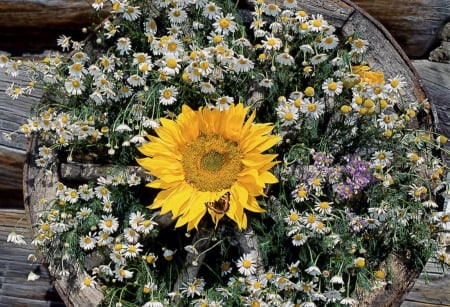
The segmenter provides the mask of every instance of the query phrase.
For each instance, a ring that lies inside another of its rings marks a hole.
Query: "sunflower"
[[[157,136],[148,136],[150,141],[138,148],[146,157],[137,159],[138,163],[157,179],[147,184],[148,187],[161,189],[148,209],[161,209],[160,214],[172,213],[174,219],[178,218],[175,228],[187,224],[188,231],[197,227],[204,215],[208,212],[216,226],[221,218],[226,215],[242,229],[247,228],[247,218],[244,209],[254,212],[264,212],[255,197],[263,195],[266,184],[277,183],[277,178],[269,171],[277,162],[273,161],[277,154],[262,154],[280,140],[279,136],[269,135],[273,128],[271,124],[253,123],[255,111],[246,119],[248,108],[240,104],[232,105],[226,110],[202,108],[196,111],[183,104],[181,113],[176,121],[161,118],[161,125],[156,131]]]

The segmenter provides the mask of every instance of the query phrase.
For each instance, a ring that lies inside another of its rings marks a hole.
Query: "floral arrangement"
[[[86,29],[87,39],[79,42],[63,35],[57,40],[64,53],[55,52],[40,61],[17,61],[2,54],[0,64],[13,76],[25,71],[31,82],[25,86],[13,84],[6,90],[13,99],[39,88],[45,93],[20,131],[40,140],[37,164],[44,169],[62,161],[80,161],[112,165],[108,174],[82,184],[61,181],[54,187],[56,198],[43,200],[46,206],[35,229],[34,244],[53,268],[62,274],[72,274],[70,263],[82,264],[94,254],[98,263],[90,268],[80,288],[99,287],[104,293],[103,305],[114,306],[325,306],[357,305],[360,291],[383,287],[394,279],[389,263],[394,256],[406,257],[420,269],[427,258],[436,256],[444,266],[450,264],[450,258],[439,239],[450,212],[438,212],[437,196],[447,189],[446,167],[438,156],[446,138],[418,125],[419,119],[431,109],[428,102],[405,101],[406,81],[401,75],[385,76],[381,70],[374,70],[364,58],[370,42],[356,33],[344,38],[320,15],[308,15],[295,0],[272,3],[262,0],[251,1],[250,11],[239,10],[234,1],[184,0],[170,1],[94,0],[93,10],[110,12],[93,29]],[[20,234],[10,234],[8,241],[24,243]]]

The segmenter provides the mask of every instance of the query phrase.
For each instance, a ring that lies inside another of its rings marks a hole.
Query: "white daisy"
[[[92,213],[92,209],[91,208],[83,207],[79,209],[76,214],[76,217],[80,219],[86,219]]]
[[[178,24],[185,22],[188,16],[186,12],[186,11],[179,7],[175,7],[169,10],[168,17],[171,23]]]
[[[301,112],[308,116],[317,120],[324,113],[325,105],[322,100],[317,100],[317,101],[312,97],[309,99],[304,99],[304,104],[300,107]]]
[[[104,186],[97,186],[95,189],[95,195],[98,199],[103,200],[109,200],[110,198],[110,191]]]
[[[216,90],[214,86],[209,82],[201,82],[200,85],[200,90],[202,93],[209,94],[215,93]]]
[[[283,52],[285,53],[278,54],[276,57],[276,61],[282,65],[288,66],[292,66],[295,62],[294,58],[287,52]]]
[[[273,3],[268,3],[264,8],[264,13],[268,15],[269,16],[277,16],[281,11],[280,7],[277,5]]]
[[[283,126],[289,126],[295,124],[298,119],[299,116],[298,111],[299,109],[292,104],[286,103],[287,104],[282,104],[277,107],[276,110],[278,116],[281,120]]]
[[[140,236],[138,232],[132,228],[126,227],[123,232],[124,236],[128,243],[135,243],[139,240]]]
[[[82,80],[81,79],[71,78],[67,78],[65,82],[65,88],[69,95],[81,95],[85,89],[85,87]]]
[[[299,232],[297,233],[295,233],[291,236],[292,240],[292,244],[295,246],[301,246],[305,244],[308,238],[308,236],[303,233]]]
[[[170,86],[160,90],[160,94],[159,101],[162,105],[171,105],[177,101],[178,90],[177,89],[175,86]]]
[[[215,22],[213,23],[213,27],[214,27],[216,32],[221,34],[228,35],[228,34],[233,33],[237,30],[237,26],[235,21],[234,20],[234,16],[230,13],[229,13],[225,16],[223,16],[223,14],[216,15],[215,18]]]
[[[326,36],[322,38],[318,45],[321,48],[327,50],[331,50],[337,47],[339,41],[336,35],[333,34],[333,35]]]
[[[139,225],[137,230],[145,235],[149,234],[154,228],[154,227],[158,225],[158,224],[151,219],[146,219]]]
[[[312,15],[311,20],[310,18],[309,23],[311,31],[315,32],[319,32],[323,31],[324,28],[328,26],[328,24],[326,20],[324,20],[323,16],[320,14],[316,14],[318,15]]]
[[[237,262],[237,266],[240,273],[246,276],[252,275],[256,273],[256,258],[254,254],[252,253],[248,253],[243,255],[242,255]]]
[[[351,45],[352,47],[352,51],[357,52],[355,53],[361,54],[366,52],[368,47],[368,41],[366,40],[360,39],[356,39],[354,40],[353,40]]]
[[[111,234],[118,230],[119,225],[118,218],[110,214],[111,215],[106,216],[104,215],[103,214],[102,219],[99,223],[99,228],[104,232],[108,234]]]
[[[240,55],[238,59],[237,57],[234,62],[234,70],[236,73],[247,72],[254,68],[254,64],[250,59],[243,57],[245,56]]]
[[[114,272],[115,276],[117,279],[117,280],[121,282],[125,280],[123,279],[128,279],[133,277],[133,272],[125,269],[126,268],[120,267],[118,267]]]
[[[120,55],[123,55],[128,54],[132,47],[130,38],[126,37],[122,37],[117,40],[117,44],[116,45]]]
[[[142,252],[142,247],[143,245],[139,243],[134,243],[136,244],[130,244],[126,245],[124,254],[125,258],[134,258],[138,256],[139,256],[140,252]]]
[[[327,78],[322,85],[322,88],[326,95],[330,96],[331,97],[337,96],[341,94],[343,89],[343,85],[342,81],[335,81],[331,78]]]
[[[223,97],[219,97],[216,101],[216,107],[220,110],[226,110],[228,109],[230,105],[234,103],[234,98],[229,96],[221,96]]]
[[[79,242],[80,247],[84,249],[85,250],[91,250],[95,248],[97,242],[96,241],[95,237],[90,233],[89,234],[85,236],[81,236]]]
[[[12,232],[8,234],[7,241],[8,242],[9,242],[20,245],[25,245],[27,244],[25,240],[24,241],[24,236],[22,235],[17,234],[15,231],[12,231]]]
[[[279,38],[272,36],[270,36],[265,38],[267,39],[262,41],[263,45],[263,48],[266,50],[279,50],[282,46],[282,40]]]
[[[125,20],[132,21],[136,20],[141,14],[139,7],[135,6],[128,6],[124,8],[123,16]]]
[[[136,87],[145,85],[145,80],[144,78],[137,74],[133,74],[127,78],[127,81],[131,86]]]
[[[213,20],[218,16],[221,14],[222,10],[221,8],[217,6],[214,2],[210,2],[205,6],[204,7],[202,13],[204,17],[209,18],[207,19]]]
[[[320,53],[313,56],[310,60],[311,64],[313,65],[317,65],[321,63],[322,63],[328,59],[328,55],[324,53]]]

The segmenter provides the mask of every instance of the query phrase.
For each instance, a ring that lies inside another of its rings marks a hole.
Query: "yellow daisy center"
[[[242,266],[247,269],[251,267],[252,266],[252,262],[250,260],[246,259],[242,262]]]
[[[236,180],[239,173],[243,167],[241,160],[241,154],[238,146],[236,143],[226,139],[219,135],[202,135],[195,140],[184,149],[183,154],[182,163],[187,182],[191,183],[198,191],[220,191],[229,188]]]
[[[319,27],[322,25],[322,21],[318,19],[314,19],[316,20],[313,20],[312,25],[313,23],[313,26],[318,28]]]
[[[336,90],[338,86],[336,82],[332,82],[328,84],[328,89],[332,91],[335,91]]]
[[[230,25],[230,21],[226,18],[222,18],[221,20],[220,18],[219,24],[221,28],[228,28]]]

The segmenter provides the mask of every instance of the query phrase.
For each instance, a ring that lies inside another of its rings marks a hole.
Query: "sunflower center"
[[[233,183],[237,180],[237,176],[243,168],[241,161],[241,154],[238,145],[234,142],[226,139],[219,135],[202,135],[191,143],[184,149],[183,154],[182,163],[187,182],[193,185],[197,189],[201,191],[219,191],[230,188]]]
[[[213,151],[212,151],[203,156],[201,160],[201,165],[204,170],[206,170],[214,172],[220,171],[225,161],[224,156],[220,153]]]

